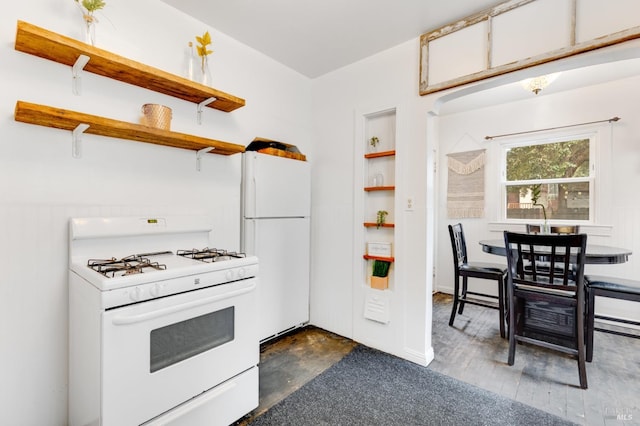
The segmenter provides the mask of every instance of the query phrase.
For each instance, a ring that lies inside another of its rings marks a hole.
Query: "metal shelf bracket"
[[[86,131],[90,126],[84,123],[80,123],[72,132],[72,154],[73,158],[81,158],[82,154],[81,137],[84,131]]]
[[[215,97],[211,97],[201,102],[197,105],[197,122],[198,124],[202,124],[202,114],[204,106],[206,106],[213,102],[217,100],[217,98]]]
[[[202,155],[207,153],[215,149],[214,147],[209,147],[198,150],[196,153],[196,170],[199,171],[201,170],[201,159]]]
[[[81,54],[77,59],[72,68],[72,90],[75,96],[81,94],[81,77],[82,71],[90,59],[90,57],[85,55]]]

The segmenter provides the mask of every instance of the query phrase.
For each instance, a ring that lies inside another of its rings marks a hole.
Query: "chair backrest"
[[[579,225],[551,225],[549,233],[554,234],[579,234]],[[537,234],[541,233],[541,225],[533,224],[526,224],[526,232],[530,234]]]
[[[463,264],[468,262],[467,255],[466,243],[462,225],[461,223],[456,223],[458,224],[448,226],[450,237],[453,255],[454,267],[456,269],[458,268]]]
[[[509,310],[509,353],[508,364],[513,366],[517,342],[526,342],[571,355],[577,359],[581,388],[587,389],[585,345],[585,313],[587,309],[585,297],[584,272],[585,253],[587,238],[587,234],[521,234],[505,231],[504,236],[508,264],[507,287]],[[575,265],[575,269],[571,270],[569,264]],[[539,266],[543,273],[537,273]],[[527,264],[525,269],[523,259]]]
[[[508,266],[508,286],[525,287],[534,291],[554,292],[559,290],[566,291],[568,285],[572,287],[571,291],[581,293],[584,277],[584,266],[587,234],[522,234],[505,231],[504,235]],[[523,267],[526,260],[527,268]]]

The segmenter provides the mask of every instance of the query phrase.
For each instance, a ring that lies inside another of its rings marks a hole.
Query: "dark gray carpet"
[[[556,416],[446,376],[410,362],[359,344],[350,354],[250,423],[252,426],[267,425],[396,425],[560,425],[570,425],[574,424]]]

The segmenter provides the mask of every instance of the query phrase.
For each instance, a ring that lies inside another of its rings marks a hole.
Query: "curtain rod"
[[[618,117],[614,117],[609,119],[582,123],[562,126],[548,128],[528,131],[518,132],[498,135],[492,136],[485,136],[485,140],[490,140],[503,137],[520,135],[525,134],[559,129],[580,126],[608,122],[610,123],[619,121],[622,118]]]

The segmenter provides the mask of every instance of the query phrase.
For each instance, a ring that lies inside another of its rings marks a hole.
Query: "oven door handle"
[[[257,285],[254,281],[249,287],[243,288],[219,295],[212,296],[204,299],[200,299],[174,306],[164,308],[153,311],[135,315],[127,315],[115,316],[112,321],[112,325],[129,325],[151,320],[160,317],[187,310],[201,306],[241,295],[253,291]]]

